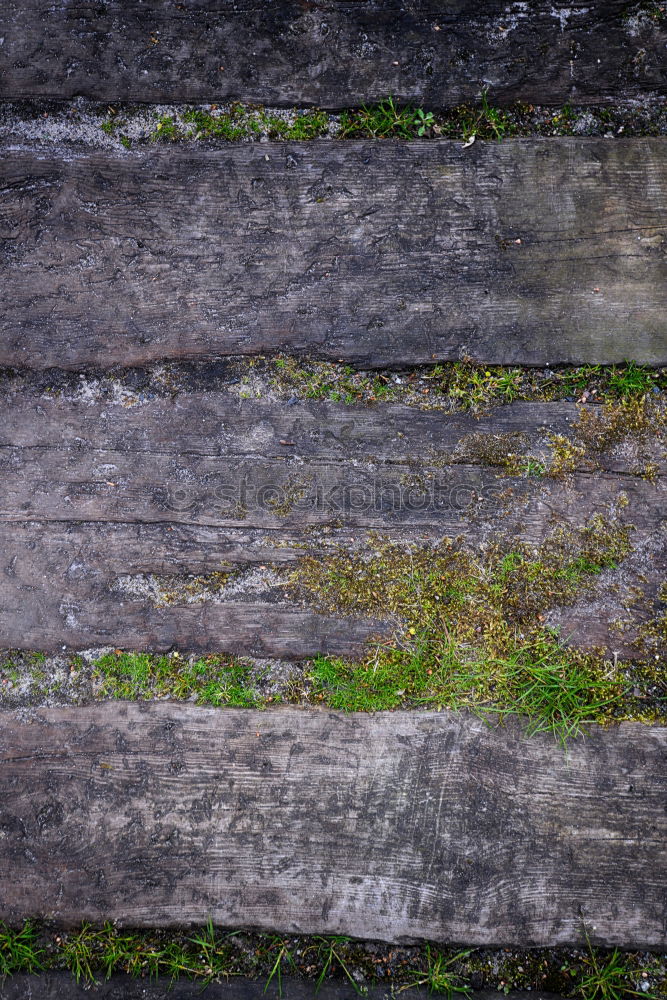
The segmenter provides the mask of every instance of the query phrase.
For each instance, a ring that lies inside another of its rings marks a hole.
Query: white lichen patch
[[[117,578],[112,587],[114,593],[133,600],[147,602],[156,607],[164,607],[172,605],[195,605],[209,602],[219,604],[228,602],[251,601],[259,598],[270,601],[283,599],[282,589],[285,585],[284,576],[274,568],[264,565],[252,565],[238,570],[226,568],[214,573],[178,575],[144,574],[124,575]]]

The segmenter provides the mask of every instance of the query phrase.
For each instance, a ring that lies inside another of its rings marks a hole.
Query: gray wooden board
[[[0,918],[45,917],[64,925],[110,919],[124,926],[172,926],[206,922],[298,933],[326,933],[393,941],[424,939],[480,945],[552,946],[583,942],[583,922],[597,944],[660,949],[666,942],[665,798],[667,791],[667,729],[633,724],[596,730],[564,752],[547,735],[529,738],[511,725],[497,729],[478,719],[446,713],[393,713],[359,716],[309,710],[219,710],[161,704],[114,704],[0,715]]]
[[[210,984],[203,992],[201,983],[182,980],[160,979],[156,981],[134,979],[126,976],[117,975],[93,985],[81,983],[77,985],[69,973],[50,973],[42,975],[15,975],[0,982],[0,1000],[111,1000],[202,1000],[268,1000],[357,1000],[359,994],[348,981],[325,982],[318,989],[314,982],[282,976],[280,990],[273,982],[267,986],[263,980],[251,980],[235,977],[223,982]],[[530,994],[514,991],[504,995],[509,1000],[562,1000],[557,995],[534,989]],[[366,1000],[389,1000],[393,991],[390,985],[367,988]],[[431,995],[425,989],[401,989],[401,1000],[423,1000]],[[475,991],[472,995],[473,1000],[499,1000],[497,991]]]
[[[286,351],[372,366],[416,364],[468,356],[482,361],[512,364],[613,363],[629,358],[650,364],[667,363],[667,263],[665,238],[667,201],[667,138],[640,139],[520,140],[463,147],[454,142],[314,142],[306,144],[238,144],[215,150],[178,147],[109,153],[30,149],[0,150],[0,364],[30,368],[132,365],[154,360]]]
[[[570,433],[578,412],[573,404],[512,404],[478,418],[468,414],[422,411],[401,405],[368,407],[306,402],[292,404],[237,399],[220,393],[187,393],[131,405],[9,394],[0,406],[0,524],[3,572],[0,576],[0,633],[2,645],[47,650],[61,645],[82,648],[103,644],[126,648],[185,649],[297,658],[320,653],[359,654],[368,637],[388,629],[388,623],[330,617],[294,603],[280,586],[260,585],[195,604],[182,597],[158,607],[145,575],[182,578],[231,568],[289,565],[306,552],[325,555],[328,542],[360,546],[374,530],[394,539],[429,540],[459,536],[473,546],[505,535],[536,544],[563,522],[575,526],[627,499],[619,516],[636,528],[631,538],[642,554],[636,569],[645,579],[622,578],[656,594],[664,567],[667,545],[664,529],[665,478],[649,483],[631,474],[637,461],[628,447],[599,458],[601,471],[579,471],[561,481],[545,478],[508,476],[470,456],[470,441],[491,434],[506,448],[547,457],[549,433]],[[585,644],[609,645],[611,619],[624,616],[623,593],[611,589],[605,611],[585,605],[566,610],[562,630]],[[632,634],[612,641],[617,652],[634,640]]]
[[[269,4],[240,4],[231,0],[185,0],[177,5],[155,1],[108,0],[103,5],[73,5],[63,0],[4,0],[0,24],[0,98],[43,97],[65,98],[81,95],[109,102],[127,99],[141,102],[242,100],[276,104],[309,104],[338,107],[382,99],[390,95],[435,107],[476,99],[485,86],[497,102],[520,100],[534,103],[607,102],[667,90],[664,49],[667,38],[664,23],[641,10],[647,5],[605,0],[576,0],[566,8],[539,1],[526,7],[497,0],[480,5],[467,0],[444,4],[437,0],[417,0],[405,5],[390,0],[274,0]]]
[[[549,463],[553,435],[576,439],[582,416],[592,425],[604,425],[606,411],[602,406],[559,402],[514,402],[478,413],[419,408],[402,404],[348,405],[322,400],[281,400],[242,398],[238,393],[183,391],[168,397],[148,399],[134,392],[114,399],[90,400],[84,387],[78,399],[23,389],[13,391],[9,382],[0,401],[0,453],[16,462],[19,449],[27,455],[57,451],[65,463],[73,452],[80,462],[85,455],[102,457],[103,452],[121,453],[129,461],[149,462],[153,454],[171,464],[172,476],[178,466],[203,460],[278,460],[285,466],[307,462],[351,462],[410,465],[413,461],[435,465],[470,464],[496,447],[501,464],[509,450],[517,455],[530,454]],[[608,452],[590,452],[577,460],[578,471],[636,472],[641,461],[639,452],[662,473],[667,472],[666,436],[656,428],[656,437],[643,439],[635,449],[631,433]],[[106,479],[114,479],[111,467]]]
[[[42,975],[15,975],[0,982],[0,1000],[111,1000],[203,1000],[248,1000],[357,1000],[359,994],[348,981],[325,982],[318,989],[314,982],[282,976],[280,989],[273,982],[267,986],[264,980],[247,980],[241,977],[233,977],[226,981],[211,984],[202,992],[202,983],[183,980],[139,980],[116,974],[108,980],[91,985],[87,983],[76,984],[69,973],[49,973]],[[561,1000],[555,994],[532,990],[529,995],[523,992],[512,992],[503,995],[509,1000]],[[389,1000],[392,994],[390,985],[367,988],[366,1000]],[[402,988],[400,995],[403,1000],[424,1000],[430,995],[427,990]],[[499,1000],[497,991],[474,991],[473,1000]]]

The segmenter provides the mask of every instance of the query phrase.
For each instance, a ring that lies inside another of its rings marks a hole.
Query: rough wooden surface
[[[419,410],[401,405],[359,406],[314,402],[285,403],[236,399],[225,393],[186,393],[125,406],[119,403],[56,399],[26,392],[7,395],[0,407],[0,537],[2,545],[0,584],[0,631],[4,645],[49,651],[63,644],[79,649],[106,643],[121,648],[185,649],[295,658],[323,653],[359,654],[367,637],[387,629],[388,623],[323,616],[290,602],[280,584],[270,579],[194,604],[182,594],[161,605],[146,578],[150,573],[169,578],[292,563],[306,552],[325,554],[328,543],[363,544],[371,531],[416,541],[460,536],[474,546],[506,534],[538,545],[558,524],[581,525],[592,515],[627,501],[617,515],[635,528],[632,542],[643,552],[633,571],[641,580],[619,571],[627,590],[610,588],[605,611],[585,605],[565,612],[562,631],[586,645],[602,644],[621,651],[631,639],[610,638],[611,620],[627,616],[622,607],[631,582],[656,593],[667,547],[664,531],[665,477],[649,483],[635,475],[637,460],[629,446],[595,457],[599,472],[582,460],[578,471],[562,480],[510,475],[501,467],[485,464],[484,449],[532,454],[548,463],[550,433],[571,434],[579,412],[575,405],[515,403],[481,417]],[[655,441],[656,467],[664,472],[664,457]]]
[[[135,462],[146,468],[156,459],[165,461],[164,475],[183,481],[177,470],[190,464],[202,473],[207,460],[253,461],[253,465],[276,461],[288,468],[310,462],[388,464],[429,463],[434,466],[478,463],[486,454],[488,464],[503,463],[508,451],[540,457],[548,465],[554,435],[576,439],[582,419],[604,427],[606,410],[600,405],[566,402],[514,402],[479,413],[385,403],[345,405],[330,401],[253,399],[228,391],[182,391],[158,399],[132,392],[115,400],[87,398],[85,384],[79,394],[63,397],[25,388],[16,393],[8,380],[0,407],[0,455],[6,469],[18,472],[18,455],[35,464],[60,461],[60,469],[87,462],[86,455],[100,464],[112,453],[122,464],[108,469],[107,479],[124,479]],[[602,452],[590,450],[576,460],[576,470],[633,473],[640,462],[630,428],[625,440],[621,431],[616,447]],[[638,449],[662,474],[667,473],[666,434],[642,441]],[[31,480],[19,475],[27,489]]]
[[[335,933],[391,941],[414,939],[530,947],[581,942],[584,921],[596,943],[646,948],[665,946],[665,870],[667,729],[631,724],[596,732],[560,754],[549,737],[526,738],[512,727],[496,730],[479,720],[442,713],[355,715],[285,709],[262,712],[118,703],[87,708],[39,710],[29,719],[4,712],[0,732],[0,918],[46,917],[63,924],[110,919],[127,926],[164,926],[207,922],[288,932]]]
[[[110,980],[90,985],[77,985],[68,973],[52,973],[39,976],[18,975],[7,979],[0,986],[0,999],[9,1000],[116,1000],[202,1000],[202,983],[164,979],[149,982],[122,976],[113,976]],[[315,983],[282,976],[281,990],[272,983],[267,986],[263,981],[235,977],[225,982],[210,984],[203,994],[206,1000],[304,1000],[357,1000],[359,993],[346,981],[325,983],[316,989]],[[424,1000],[430,995],[425,989],[403,989],[400,993],[402,1000]],[[364,995],[369,1000],[386,1000],[389,987],[370,987]],[[557,995],[538,990],[531,992],[530,1000],[561,1000]],[[475,991],[474,1000],[497,1000],[497,992]],[[524,992],[509,992],[506,1000],[525,1000]]]
[[[667,35],[663,19],[650,16],[651,5],[604,0],[576,0],[564,8],[541,2],[524,5],[496,0],[479,5],[467,0],[444,4],[436,0],[416,0],[406,5],[387,0],[274,0],[269,4],[240,4],[231,0],[191,0],[167,5],[158,0],[113,0],[97,5],[72,4],[63,0],[5,0],[0,25],[0,97],[9,98],[40,96],[66,98],[82,95],[110,102],[127,99],[145,102],[242,100],[278,104],[315,104],[332,108],[381,99],[390,94],[429,106],[445,106],[477,98],[483,87],[489,87],[494,100],[545,103],[611,101],[651,92],[664,93],[667,86],[664,51]]]
[[[153,359],[198,357],[286,350],[373,366],[411,364],[469,356],[485,362],[538,364],[619,362],[629,357],[650,364],[667,363],[667,263],[664,232],[667,197],[667,138],[621,140],[525,140],[468,147],[448,141],[231,145],[215,152],[173,147],[118,154],[33,150],[14,151],[0,163],[0,364],[31,367],[137,364]]]
[[[155,981],[138,980],[123,976],[114,976],[108,981],[99,982],[92,986],[88,984],[77,985],[69,973],[51,973],[38,976],[19,975],[11,977],[0,983],[0,1000],[109,1000],[202,1000],[202,983],[181,980],[162,979]],[[281,989],[272,983],[267,986],[263,980],[246,980],[236,976],[225,982],[210,984],[203,994],[205,1000],[356,1000],[359,995],[348,981],[327,983],[316,989],[315,983],[282,976]],[[402,989],[400,996],[404,1000],[424,1000],[431,994],[421,989]],[[388,987],[370,987],[365,995],[368,1000],[387,1000]],[[556,995],[537,990],[531,992],[530,1000],[560,1000]],[[474,1000],[498,1000],[497,992],[475,991]],[[509,992],[506,1000],[525,1000],[524,992]]]

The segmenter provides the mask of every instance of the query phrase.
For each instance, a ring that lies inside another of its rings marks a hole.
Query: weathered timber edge
[[[226,982],[212,983],[202,992],[201,982],[175,981],[166,978],[153,981],[139,980],[120,975],[96,984],[76,984],[69,973],[49,973],[44,975],[17,975],[0,982],[0,1000],[89,1000],[188,1000],[234,1000],[333,1000],[355,1000],[358,995],[348,981],[328,982],[317,988],[314,982],[282,977],[280,990],[274,983],[267,986],[264,980],[248,980],[236,976]],[[507,1000],[561,1000],[557,995],[540,991],[531,991],[529,995],[523,992],[511,992],[506,995]],[[424,1000],[430,995],[426,989],[401,989],[401,1000]],[[389,986],[369,988],[364,995],[368,1000],[385,1000],[389,994]],[[497,1000],[499,993],[492,991],[475,991],[473,1000]]]
[[[437,0],[418,0],[402,6],[388,0],[349,3],[344,0],[275,0],[269,5],[246,5],[227,0],[192,0],[175,6],[148,0],[139,5],[123,0],[110,0],[102,6],[74,6],[61,0],[5,0],[0,29],[0,98],[9,99],[38,96],[65,99],[81,95],[107,102],[130,100],[145,102],[246,100],[263,103],[343,107],[393,96],[435,107],[476,99],[486,86],[498,103],[519,100],[531,103],[608,102],[667,90],[664,50],[667,34],[664,21],[634,5],[614,0],[577,1],[562,9],[541,1],[523,9],[497,0],[480,5],[467,0],[444,5]]]
[[[265,711],[210,710],[188,706],[116,703],[77,709],[44,709],[30,716],[0,713],[0,918],[14,921],[42,916],[64,925],[111,919],[125,926],[177,926],[205,922],[297,933],[330,933],[392,941],[423,939],[481,945],[549,946],[582,942],[584,924],[597,944],[660,949],[665,943],[665,870],[662,859],[666,830],[667,729],[626,723],[608,730],[594,729],[565,753],[546,737],[525,738],[518,727],[493,728],[465,715],[385,713],[370,717],[293,709]]]
[[[667,363],[667,262],[664,231],[667,200],[667,138],[616,139],[522,140],[464,148],[452,141],[230,144],[225,150],[155,149],[119,153],[15,150],[0,163],[0,365],[37,368],[136,365],[154,361],[283,351],[351,362],[361,367],[396,366],[462,358],[502,364],[617,363],[629,358],[651,365]]]

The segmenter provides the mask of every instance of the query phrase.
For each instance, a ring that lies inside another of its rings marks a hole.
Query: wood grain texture
[[[370,717],[288,709],[260,712],[119,703],[86,708],[37,710],[29,721],[4,712],[0,730],[0,889],[0,918],[45,917],[63,924],[110,919],[126,926],[174,926],[192,922],[306,933],[333,933],[392,941],[425,939],[480,945],[549,946],[581,942],[583,920],[597,943],[642,948],[665,947],[665,870],[667,729],[630,724],[594,732],[564,753],[547,737],[526,738],[512,726],[495,730],[480,720],[443,713],[386,713]]]
[[[494,100],[545,103],[614,101],[644,93],[664,93],[667,86],[664,51],[667,34],[661,20],[639,13],[643,5],[611,0],[576,0],[564,8],[540,1],[525,7],[496,0],[481,5],[465,0],[443,4],[437,0],[416,0],[406,5],[389,0],[274,0],[269,4],[238,3],[233,0],[185,0],[177,5],[154,1],[109,0],[101,5],[72,4],[63,0],[5,0],[0,25],[0,94],[4,99],[41,96],[64,99],[82,95],[104,101],[132,100],[144,102],[241,100],[277,104],[312,104],[335,108],[382,99],[389,95],[437,107],[477,98],[483,86],[490,87]]]
[[[446,141],[231,145],[216,151],[177,147],[118,153],[15,150],[0,163],[0,364],[32,368],[131,365],[153,360],[287,351],[371,366],[415,364],[462,357],[507,364],[614,363],[629,358],[650,364],[667,363],[667,262],[664,233],[667,202],[667,138],[621,140],[521,140],[470,147]]]
[[[18,451],[37,462],[56,451],[66,466],[91,456],[102,462],[104,453],[113,453],[124,463],[164,460],[166,474],[174,476],[181,462],[195,466],[199,460],[276,461],[287,467],[313,462],[411,465],[415,462],[437,465],[475,464],[485,451],[492,466],[495,443],[503,442],[516,454],[532,454],[548,463],[554,435],[576,439],[581,421],[603,426],[606,411],[602,405],[565,402],[512,402],[480,413],[420,408],[399,403],[343,405],[329,401],[253,399],[222,391],[182,391],[166,397],[150,398],[135,394],[119,400],[86,398],[85,389],[79,399],[25,389],[16,392],[10,382],[0,402],[0,455],[13,460],[3,467],[15,470]],[[638,453],[655,463],[658,473],[667,474],[667,432],[634,443],[631,430],[607,451],[592,450],[577,459],[576,470],[633,473],[641,460]],[[501,463],[507,453],[496,447],[496,461]],[[115,468],[123,478],[123,466]]]
[[[402,405],[368,407],[316,402],[281,403],[235,399],[224,393],[184,393],[127,407],[117,403],[63,400],[29,393],[9,394],[0,405],[0,633],[3,645],[49,651],[58,646],[182,649],[297,658],[323,653],[360,654],[367,638],[388,629],[388,622],[336,618],[293,604],[275,581],[194,604],[182,597],[161,605],[145,580],[152,574],[167,578],[292,564],[306,552],[325,556],[330,544],[363,545],[372,531],[399,540],[436,541],[447,535],[476,546],[505,536],[538,545],[560,523],[575,526],[623,501],[620,520],[635,526],[633,542],[643,553],[632,573],[620,572],[627,589],[611,589],[605,609],[587,605],[565,611],[563,633],[584,644],[631,648],[632,634],[620,641],[608,631],[614,617],[627,617],[622,604],[631,582],[655,595],[667,556],[664,513],[666,481],[663,473],[651,484],[632,474],[636,461],[629,447],[596,457],[601,470],[582,468],[564,480],[506,475],[502,468],[485,465],[471,444],[483,439],[548,460],[550,433],[571,433],[579,410],[571,404],[511,404],[479,418],[466,414],[422,411]],[[656,467],[664,473],[664,457],[655,441]]]
[[[109,980],[93,984],[76,984],[69,973],[48,973],[40,975],[15,975],[4,980],[0,986],[0,997],[4,1000],[201,1000],[202,992],[201,983],[163,978],[151,981],[133,979],[127,976],[115,975]],[[236,976],[227,981],[209,984],[203,994],[206,1000],[314,1000],[315,995],[321,1000],[356,1000],[358,994],[348,981],[326,982],[315,992],[315,982],[282,976],[280,989],[272,983],[267,986],[263,980],[248,980]],[[425,1000],[430,995],[424,989],[403,989],[400,994],[403,1000]],[[387,987],[370,987],[365,995],[370,1000],[387,1000]],[[561,1000],[557,995],[534,989],[529,1000]],[[497,991],[474,991],[475,1000],[497,1000]],[[509,992],[506,1000],[525,1000],[525,992]]]

